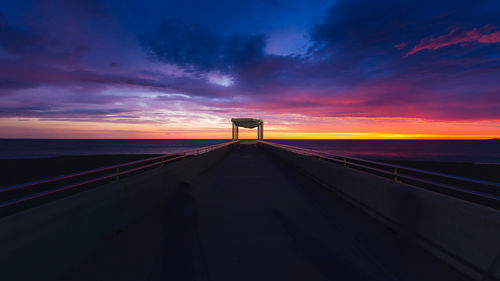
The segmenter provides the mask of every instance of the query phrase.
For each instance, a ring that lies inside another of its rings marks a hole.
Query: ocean
[[[322,151],[330,153],[374,159],[413,160],[430,161],[489,163],[500,164],[500,140],[266,140],[279,143]],[[18,139],[0,139],[0,159],[42,158],[71,155],[135,154],[168,154],[229,141],[230,140],[217,140],[141,139]]]
[[[495,139],[493,140],[269,140],[274,142],[317,150],[335,154],[365,158],[374,159],[430,161],[456,162],[490,163],[495,164],[500,164],[500,140]]]

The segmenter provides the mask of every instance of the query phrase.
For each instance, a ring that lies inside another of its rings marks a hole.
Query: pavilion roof
[[[232,121],[234,123],[238,126],[240,127],[249,128],[253,128],[257,127],[261,124],[263,124],[263,120],[258,119],[246,118],[233,118]]]

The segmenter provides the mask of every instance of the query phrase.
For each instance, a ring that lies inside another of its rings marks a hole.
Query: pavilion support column
[[[235,125],[233,121],[232,124],[232,140],[235,141]]]
[[[257,129],[258,137],[257,139],[260,141],[263,140],[263,123],[259,124]]]
[[[239,140],[239,126],[236,125],[236,140]]]

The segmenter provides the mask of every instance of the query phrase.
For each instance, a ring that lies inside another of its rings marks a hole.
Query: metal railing
[[[238,140],[224,143],[207,146],[177,153],[168,154],[140,160],[105,167],[101,168],[54,177],[0,188],[0,198],[6,198],[3,195],[14,192],[23,193],[21,196],[16,196],[7,200],[2,199],[0,203],[0,208],[11,206],[30,200],[46,196],[63,191],[113,178],[117,181],[120,179],[120,176],[147,169],[156,166],[163,166],[167,163],[177,160],[195,155],[203,154],[238,142]],[[30,190],[46,184],[57,185],[57,183],[65,181],[66,185],[54,187],[44,190],[31,192]],[[82,181],[81,176],[89,177],[93,175],[96,176]],[[103,173],[107,174],[98,176]]]
[[[409,167],[353,157],[349,156],[339,155],[303,148],[264,141],[260,141],[260,143],[268,145],[303,155],[316,157],[330,161],[341,165],[388,178],[395,182],[403,182],[414,186],[423,187],[435,191],[477,203],[500,209],[500,183],[452,175]]]

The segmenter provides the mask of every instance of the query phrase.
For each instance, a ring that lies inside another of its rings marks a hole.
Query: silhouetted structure
[[[258,119],[246,118],[234,118],[230,121],[232,121],[232,140],[235,141],[239,139],[239,132],[238,128],[240,127],[249,128],[258,128],[257,131],[257,140],[263,141],[263,124],[264,124],[263,120]]]

